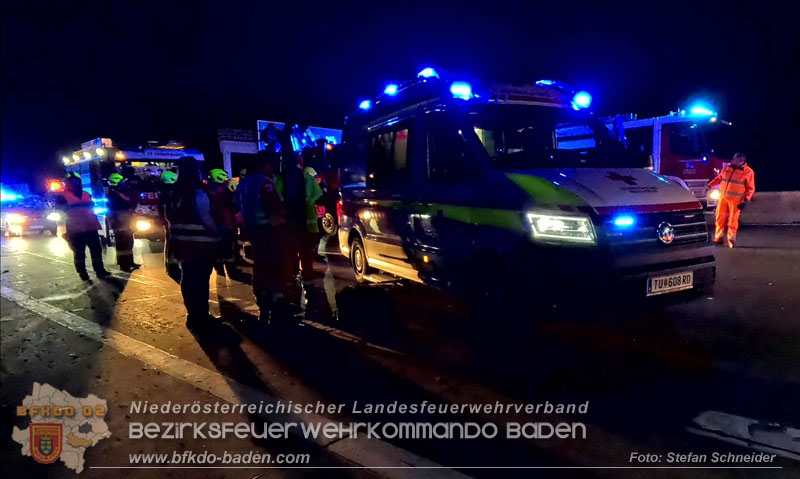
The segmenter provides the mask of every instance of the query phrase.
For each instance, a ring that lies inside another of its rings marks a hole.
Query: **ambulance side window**
[[[477,168],[475,159],[458,127],[445,117],[432,118],[428,130],[427,141],[428,163],[428,179],[431,184],[440,185],[451,185],[474,181],[477,177]]]
[[[403,128],[394,130],[381,130],[371,135],[368,144],[369,152],[367,166],[367,175],[366,182],[368,187],[406,186],[410,181],[410,173],[408,157],[409,147],[409,128]]]

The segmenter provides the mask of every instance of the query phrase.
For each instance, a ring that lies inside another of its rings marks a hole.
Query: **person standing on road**
[[[302,278],[304,283],[324,275],[315,271],[313,267],[314,261],[317,255],[320,237],[321,237],[319,228],[316,202],[322,197],[323,192],[317,180],[317,172],[310,166],[303,169],[305,184],[305,204],[306,208],[305,225],[305,233],[301,242],[300,261],[302,272]]]
[[[131,272],[141,266],[133,261],[133,252],[134,240],[131,228],[132,217],[136,199],[132,195],[122,175],[116,172],[109,175],[108,182],[109,218],[111,227],[114,232],[117,262],[120,269],[125,272]]]
[[[211,203],[212,215],[220,229],[220,249],[215,268],[218,275],[225,276],[226,265],[229,270],[234,267],[236,244],[237,214],[239,210],[236,199],[235,188],[227,173],[221,169],[212,169],[209,173],[208,191]]]
[[[179,175],[173,171],[165,171],[161,176],[162,184],[158,199],[158,213],[165,227],[165,238],[164,257],[166,272],[168,276],[180,284],[181,273],[180,266],[175,256],[169,238],[169,222],[166,215],[166,208],[168,204],[174,204],[177,200],[177,194],[176,183]]]
[[[82,182],[78,176],[71,175],[66,178],[65,190],[58,201],[60,209],[65,210],[66,222],[66,229],[65,238],[73,252],[74,264],[79,277],[84,281],[90,280],[86,267],[86,248],[89,248],[94,271],[98,278],[104,279],[111,275],[104,267],[102,255],[102,248],[98,232],[101,228],[93,209],[92,195],[82,189]]]
[[[275,316],[282,313],[280,309],[285,301],[286,285],[290,279],[291,273],[287,265],[285,248],[286,224],[286,214],[282,199],[275,182],[278,158],[276,154],[261,150],[257,156],[254,167],[240,183],[237,189],[239,197],[245,239],[251,243],[253,251],[253,267],[252,288],[260,310],[259,319],[267,324]]]
[[[740,214],[752,199],[755,192],[754,171],[746,164],[746,156],[742,153],[736,153],[733,158],[731,164],[725,167],[720,174],[707,185],[711,188],[719,186],[720,197],[716,209],[714,242],[721,245],[724,241],[725,229],[727,225],[727,244],[731,249],[735,246]]]
[[[180,174],[177,181],[175,197],[166,206],[166,215],[169,222],[169,234],[170,248],[174,250],[174,254],[181,267],[181,292],[187,312],[186,324],[190,329],[201,330],[208,326],[217,318],[212,316],[209,311],[209,282],[219,245],[219,236],[217,227],[211,215],[211,208],[208,195],[204,189],[199,165],[193,157],[184,157],[179,160]]]

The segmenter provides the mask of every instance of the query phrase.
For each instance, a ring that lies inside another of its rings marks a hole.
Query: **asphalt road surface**
[[[2,394],[0,412],[3,470],[15,477],[74,477],[74,473],[59,463],[43,466],[20,454],[20,446],[11,439],[12,427],[26,428],[29,419],[16,417],[16,409],[37,381],[79,396],[94,394],[109,401],[105,420],[113,435],[85,451],[84,477],[299,477],[565,477],[800,477],[800,227],[778,227],[742,227],[737,249],[717,248],[717,282],[713,292],[666,303],[584,305],[578,292],[573,306],[472,315],[461,302],[441,292],[397,281],[358,286],[332,239],[322,244],[317,270],[326,274],[307,288],[306,320],[298,324],[261,325],[248,283],[250,271],[246,265],[226,276],[211,275],[212,309],[224,318],[211,335],[196,336],[187,329],[178,285],[165,275],[161,254],[137,239],[134,258],[145,267],[129,275],[115,270],[113,247],[104,253],[108,270],[116,271],[111,281],[80,282],[73,269],[70,250],[60,237],[2,238]],[[129,439],[131,421],[265,421],[259,414],[134,414],[129,408],[137,401],[185,403],[258,403],[278,400],[301,403],[347,404],[344,410],[299,418],[308,421],[436,421],[494,423],[502,429],[512,422],[583,422],[587,431],[585,439],[342,439],[310,441],[294,435],[284,439]],[[130,454],[186,452],[308,454],[309,461],[300,467],[271,466],[267,469],[131,469]],[[353,403],[437,404],[588,403],[586,414],[469,412],[443,415],[362,414],[350,410]],[[749,454],[761,451],[777,456],[770,463],[667,462],[668,453],[707,455],[718,453]],[[631,462],[632,453],[656,455],[657,462]]]

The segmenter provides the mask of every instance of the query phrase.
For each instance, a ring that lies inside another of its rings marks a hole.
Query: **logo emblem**
[[[674,240],[675,234],[674,228],[671,224],[666,222],[662,222],[657,229],[657,234],[660,241],[665,244],[670,244]]]
[[[626,175],[621,175],[615,172],[608,172],[606,177],[614,181],[622,181],[629,185],[633,186],[637,184],[635,177]]]
[[[62,450],[63,424],[30,424],[30,442],[31,454],[38,463],[48,464],[55,462],[60,456]]]

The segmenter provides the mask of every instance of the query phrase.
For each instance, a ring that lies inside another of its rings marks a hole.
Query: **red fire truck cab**
[[[621,120],[624,126],[624,132],[629,149],[647,154],[651,159],[651,167],[654,171],[664,175],[681,179],[701,203],[707,207],[715,206],[718,198],[716,190],[710,191],[706,186],[730,161],[734,152],[730,146],[731,123],[719,118],[716,113],[703,106],[695,106],[688,110],[680,110],[665,116],[646,118],[638,118],[635,114],[624,115],[616,118],[616,124]]]

